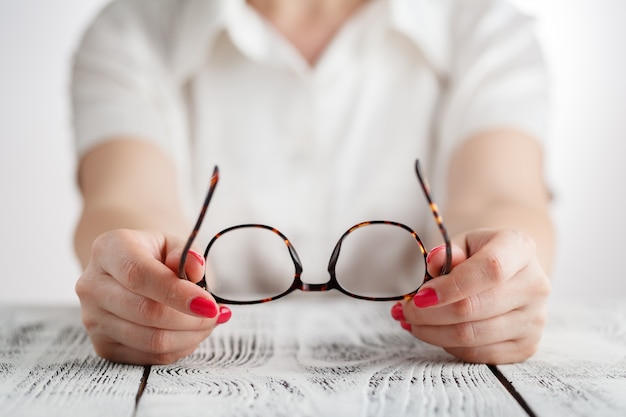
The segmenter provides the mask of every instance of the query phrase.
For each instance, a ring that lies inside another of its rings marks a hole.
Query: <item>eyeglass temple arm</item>
[[[215,166],[213,172],[210,182],[210,185],[203,204],[201,210],[194,227],[188,238],[183,250],[178,270],[178,278],[189,280],[185,272],[185,265],[188,253],[196,237],[201,226],[208,207],[219,179],[219,170],[217,166]]]
[[[417,176],[432,213],[442,236],[446,247],[446,260],[441,270],[441,276],[449,273],[451,269],[452,256],[451,251],[451,244],[447,230],[443,223],[443,219],[440,213],[437,205],[434,201],[430,188],[423,173],[419,160],[416,160],[415,164],[415,168]]]

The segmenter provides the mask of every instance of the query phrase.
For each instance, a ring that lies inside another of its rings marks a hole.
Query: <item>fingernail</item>
[[[427,263],[430,263],[431,260],[434,255],[435,254],[445,248],[445,245],[441,245],[432,249],[428,254],[426,259]]]
[[[192,256],[203,266],[205,265],[205,260],[203,256],[202,256],[197,252],[193,250],[189,250],[188,253],[188,254]]]
[[[231,310],[227,307],[225,306],[221,306],[219,311],[220,313],[217,320],[217,324],[222,324],[226,322],[231,319],[232,314]]]
[[[433,289],[429,288],[425,288],[417,292],[413,299],[415,306],[422,308],[431,306],[436,305],[439,301],[436,293]]]
[[[405,319],[403,311],[402,306],[399,302],[393,306],[391,310],[391,314],[392,318],[398,321],[404,321]]]
[[[411,325],[408,323],[404,321],[401,321],[400,324],[403,329],[409,331],[411,331]]]
[[[190,304],[190,310],[194,313],[201,316],[209,318],[214,318],[218,312],[216,304],[212,301],[205,298],[199,297],[195,297]]]

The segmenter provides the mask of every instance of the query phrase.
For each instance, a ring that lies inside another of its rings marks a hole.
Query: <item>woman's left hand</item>
[[[468,362],[496,364],[519,362],[529,358],[537,351],[545,322],[547,298],[551,288],[550,280],[540,265],[534,241],[526,235],[513,230],[477,230],[457,237],[453,240],[463,246],[453,244],[452,257],[452,271],[448,274],[425,282],[413,299],[396,304],[392,309],[392,315],[407,330],[421,340],[441,347],[454,356]],[[437,276],[445,261],[445,247],[437,247],[432,250],[428,257],[428,269],[431,276]]]

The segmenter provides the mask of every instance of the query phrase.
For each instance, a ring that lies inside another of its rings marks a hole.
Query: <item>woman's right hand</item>
[[[194,251],[189,252],[184,270],[191,281],[180,279],[176,274],[185,242],[162,234],[123,229],[117,229],[101,235],[93,242],[90,259],[76,285],[76,291],[81,303],[82,319],[97,354],[111,361],[132,364],[166,364],[188,355],[210,334],[216,325],[226,322],[232,313],[226,306],[219,307],[209,292],[194,284],[204,276],[204,258]]]

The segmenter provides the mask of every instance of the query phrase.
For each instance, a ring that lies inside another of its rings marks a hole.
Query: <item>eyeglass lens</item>
[[[417,290],[423,281],[425,274],[424,248],[410,229],[398,225],[368,222],[361,227],[354,228],[342,238],[340,253],[331,269],[338,285],[348,294],[368,298],[382,298],[399,297]],[[207,263],[211,268],[211,278],[210,291],[221,299],[238,302],[249,302],[272,298],[282,294],[292,286],[297,270],[284,239],[270,228],[253,227],[240,227],[220,234],[211,244],[207,252]],[[326,282],[329,277],[307,277],[305,270],[302,276],[303,281]]]

